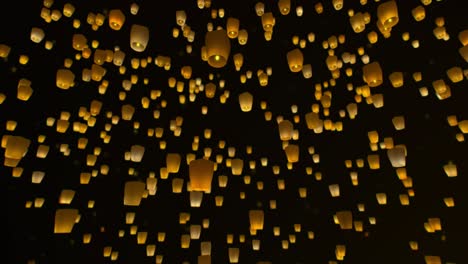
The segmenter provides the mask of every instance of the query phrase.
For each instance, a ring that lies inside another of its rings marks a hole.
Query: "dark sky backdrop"
[[[0,106],[1,134],[28,137],[32,142],[28,152],[18,165],[25,170],[20,178],[14,178],[10,167],[1,167],[1,185],[6,197],[8,263],[26,263],[29,259],[40,263],[110,263],[102,254],[105,245],[120,253],[115,263],[155,263],[155,257],[146,257],[145,245],[137,245],[135,236],[129,234],[130,226],[125,223],[125,212],[136,212],[135,224],[139,231],[148,231],[147,244],[156,244],[156,255],[164,255],[164,263],[197,263],[201,241],[212,241],[212,263],[228,263],[228,247],[240,247],[240,263],[255,263],[262,260],[274,263],[324,263],[335,258],[335,245],[347,245],[343,263],[423,263],[426,255],[440,256],[444,263],[468,263],[466,248],[467,227],[464,216],[467,206],[466,191],[467,151],[466,142],[458,142],[455,137],[460,128],[448,126],[447,116],[456,115],[459,121],[468,119],[466,104],[468,97],[466,76],[460,83],[452,83],[445,73],[447,69],[456,66],[466,69],[467,64],[457,51],[461,46],[457,33],[468,28],[463,1],[446,0],[426,6],[426,19],[416,23],[410,11],[422,2],[414,0],[397,0],[400,21],[392,30],[391,38],[385,39],[378,31],[375,24],[378,3],[371,1],[366,5],[348,0],[341,11],[334,10],[330,1],[323,1],[325,12],[319,16],[314,10],[315,1],[291,1],[292,11],[287,17],[280,14],[275,1],[265,1],[265,10],[275,13],[276,21],[272,41],[265,42],[260,18],[255,13],[255,1],[213,1],[211,8],[225,10],[225,18],[210,19],[210,8],[198,9],[195,1],[137,1],[141,8],[136,16],[130,14],[131,1],[70,1],[77,9],[72,17],[46,23],[40,16],[43,1],[8,1],[2,10],[14,17],[1,16],[0,43],[12,47],[9,57],[0,61],[0,92],[7,96]],[[322,48],[322,41],[339,34],[346,35],[346,42],[336,49],[335,54],[354,53],[362,45],[372,61],[378,61],[383,68],[384,83],[371,92],[384,94],[385,107],[378,109],[364,101],[360,104],[356,119],[340,118],[338,112],[354,101],[355,92],[346,90],[346,84],[364,85],[360,57],[355,65],[344,64],[353,69],[355,75],[346,78],[343,69],[335,87],[329,87],[333,94],[330,119],[343,122],[343,132],[325,131],[319,135],[306,128],[305,117],[315,102],[315,84],[329,81],[331,77],[325,63],[327,51]],[[117,66],[105,63],[109,87],[105,96],[98,93],[99,82],[81,80],[81,69],[91,67],[92,59],[75,61],[70,69],[75,73],[75,86],[65,91],[55,86],[55,75],[67,57],[73,59],[76,53],[71,44],[75,32],[100,41],[100,49],[113,49],[117,45],[126,53],[127,74],[119,76]],[[245,186],[242,176],[233,176],[225,164],[220,164],[214,176],[212,194],[204,194],[201,208],[190,208],[189,193],[173,194],[171,188],[171,178],[178,177],[188,181],[188,166],[184,163],[187,152],[202,157],[204,147],[213,147],[212,161],[218,153],[227,158],[228,146],[236,147],[236,157],[244,160],[244,175],[251,175],[252,183]],[[199,58],[207,23],[224,26],[229,16],[240,18],[240,28],[248,29],[249,39],[245,47],[231,39],[231,56],[225,68],[215,69]],[[395,144],[404,144],[407,149],[407,173],[412,178],[414,194],[408,207],[400,204],[398,195],[408,193],[392,167],[385,150],[379,149],[381,169],[357,168],[354,161],[374,153],[369,147],[367,131],[378,130],[381,142],[385,137],[392,137]],[[177,90],[168,88],[167,79],[173,75],[181,82],[180,67],[191,64],[194,78],[200,77],[207,84],[209,72],[215,75],[214,81],[225,80],[230,96],[225,105],[219,103],[220,90],[212,100],[200,93],[194,102],[188,102],[188,81],[185,85],[186,105],[179,105]],[[159,178],[159,169],[165,166],[166,153],[179,152],[183,161],[179,173],[166,180],[158,179],[158,193],[143,200],[139,207],[123,206],[124,183],[131,180],[145,181],[152,170]],[[88,107],[93,99],[101,100],[103,107],[94,127],[89,127],[85,135],[73,132],[71,127],[63,135],[45,124],[48,117],[59,118],[62,111],[71,112],[70,121],[85,122],[78,117],[79,107]],[[302,122],[293,125],[300,133],[299,140],[290,142],[300,145],[300,161],[288,171],[275,118],[280,115],[291,122],[293,118],[290,108],[295,103]],[[290,41],[294,34],[306,39],[309,32],[315,32],[316,40],[303,49],[305,63],[313,64],[313,78],[307,79],[288,70],[286,53],[296,47]],[[96,32],[85,22],[89,12],[105,14],[111,9],[120,9],[126,14],[126,22],[120,31],[112,31],[106,22]],[[128,102],[137,108],[134,119],[142,124],[135,130],[132,121],[122,121],[112,127],[110,144],[104,144],[98,135],[110,121],[104,115],[108,111],[120,116],[120,107]],[[78,208],[82,218],[70,234],[54,234],[54,213],[59,208]],[[192,55],[185,52],[187,40],[181,36],[175,40],[171,35],[175,23],[175,10],[187,11],[187,23],[196,33]],[[149,45],[143,53],[134,52],[128,45],[131,24],[146,25],[150,30]],[[355,220],[364,222],[364,232],[341,230],[333,221],[333,215],[339,210],[351,210]],[[130,58],[154,58],[159,55],[171,56],[172,67],[168,72],[151,63],[145,68],[131,69]],[[371,22],[363,33],[353,33],[349,23],[347,9],[371,13]],[[189,249],[180,249],[180,236],[189,233],[190,224],[201,224],[204,218],[210,218],[210,227],[203,230],[199,240],[192,240]],[[249,236],[248,209],[262,209],[265,213],[265,227],[255,236]],[[27,103],[16,99],[16,87],[20,78],[31,80],[34,93]],[[103,164],[110,165],[109,175],[98,175],[87,185],[79,185],[79,174],[97,169]],[[134,144],[145,145],[146,151],[141,163],[126,162],[123,155]],[[129,79],[131,74],[138,74],[140,80],[127,95],[124,103],[118,99],[122,79]],[[450,86],[452,97],[438,101],[431,82],[441,78]],[[237,96],[246,90],[254,95],[253,111],[246,113],[240,111]],[[437,40],[432,32],[437,17],[444,17],[449,41]],[[37,135],[45,135],[50,151],[46,159],[36,158]],[[163,127],[167,150],[159,150],[159,139],[146,136],[147,128]],[[255,72],[272,66],[273,72],[267,87],[259,87]],[[162,97],[151,102],[150,109],[143,109],[139,101],[153,89],[162,90]],[[397,90],[391,86],[387,76],[394,71],[403,71],[405,84]],[[433,217],[440,217],[443,230],[427,234],[423,224]],[[302,224],[302,232],[296,234],[297,242],[284,251],[280,243],[294,233],[294,224]],[[184,116],[181,137],[174,137],[168,125],[177,116]],[[58,198],[63,189],[76,190],[75,198],[70,205],[58,204]],[[28,39],[32,27],[41,27],[47,36],[39,45]],[[103,149],[94,168],[86,165],[86,155],[92,153],[96,146]],[[448,178],[442,169],[450,160],[458,166],[458,177]],[[232,54],[243,52],[245,63],[240,73],[234,70]],[[392,117],[405,116],[406,129],[397,132],[392,124]],[[400,38],[403,32],[420,41],[421,47],[416,50]],[[32,171],[45,171],[45,177],[41,184],[31,184]],[[46,198],[42,208],[25,208],[26,203],[39,197]],[[266,122],[259,101],[266,101],[274,121]],[[341,196],[333,199],[328,190],[329,184],[340,184]],[[238,76],[248,70],[254,71],[254,78],[241,85]],[[315,164],[306,150],[312,145],[320,156],[320,163]],[[191,212],[190,221],[185,225],[178,224],[179,212]],[[379,41],[370,45],[365,35],[373,30],[379,33]],[[86,136],[90,142],[85,150],[76,149],[77,139]],[[218,175],[229,175],[228,188],[218,188]],[[375,195],[380,192],[387,193],[388,205],[378,205]],[[323,174],[320,182],[305,172],[307,166]],[[5,131],[6,120],[17,120],[16,131]],[[64,156],[59,150],[60,144],[70,144],[71,156]],[[359,185],[353,187],[349,175],[351,171],[358,171]],[[446,197],[454,197],[456,206],[448,209],[442,200]],[[261,251],[252,250],[251,239],[261,239]],[[215,207],[215,195],[224,195],[224,207]],[[19,65],[18,57],[26,53],[31,61],[26,65]],[[194,135],[200,137],[199,151],[191,150]],[[82,244],[83,233],[93,233],[91,244]],[[307,198],[299,199],[298,190],[301,186],[307,188]],[[411,251],[408,241],[419,241],[419,251]],[[295,6],[304,7],[304,17],[295,17]],[[424,78],[417,84],[411,75],[419,70]],[[51,9],[61,10],[66,2],[56,0]],[[425,86],[430,90],[428,97],[421,97],[418,89]],[[286,190],[278,191],[277,179],[285,179]],[[166,232],[166,241],[162,243],[156,240],[158,232]],[[44,48],[45,39],[55,43],[51,52]],[[72,27],[73,18],[81,20],[82,26],[78,30]],[[272,165],[281,166],[281,175],[272,175]],[[235,234],[233,245],[226,244],[226,234]],[[203,130],[212,129],[212,139],[204,139]],[[269,200],[277,200],[278,210],[269,209]],[[281,226],[281,236],[273,236],[273,226]],[[161,116],[157,121],[152,114],[155,109],[161,109]],[[219,139],[227,141],[225,150],[217,147]],[[259,160],[268,156],[269,166],[262,167]],[[209,107],[208,115],[200,115],[203,104]],[[249,169],[248,164],[252,159],[258,164],[255,170]],[[353,168],[346,169],[344,160],[353,160]],[[366,204],[365,212],[358,212],[357,203]],[[263,192],[256,189],[257,181],[265,183]],[[315,232],[315,240],[307,239],[307,231]],[[128,176],[129,167],[138,171],[136,176]],[[89,200],[96,201],[94,209],[86,208]],[[369,225],[369,216],[377,219],[377,225]],[[239,243],[239,234],[246,235],[246,243]],[[118,230],[126,230],[123,239],[118,237]],[[161,98],[168,102],[167,108],[161,108]],[[250,144],[254,152],[248,155],[245,150]],[[142,84],[143,78],[149,78],[149,85]],[[239,199],[240,192],[245,192],[246,199]]]

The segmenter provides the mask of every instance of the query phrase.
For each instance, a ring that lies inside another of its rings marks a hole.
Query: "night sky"
[[[2,193],[6,193],[7,263],[160,263],[199,263],[202,242],[211,242],[211,263],[230,263],[229,250],[239,249],[238,263],[427,263],[468,263],[466,213],[468,205],[467,193],[468,149],[464,138],[468,130],[468,68],[468,52],[463,56],[459,50],[468,43],[468,22],[462,1],[448,0],[436,1],[396,0],[399,21],[386,36],[377,27],[379,5],[389,2],[345,0],[342,8],[336,11],[331,0],[319,1],[291,0],[289,14],[281,15],[277,0],[263,1],[264,11],[274,14],[275,23],[271,40],[266,40],[261,18],[256,12],[257,1],[200,0],[150,1],[22,1],[5,3],[0,32],[0,129],[2,140],[0,173]],[[246,45],[231,37],[228,63],[222,68],[211,67],[200,55],[209,26],[225,28],[229,17],[239,19],[239,28],[249,32]],[[190,200],[188,155],[218,163],[213,174],[210,193],[203,193],[201,207],[192,207]],[[104,51],[124,51],[123,71],[110,60],[101,65],[106,71],[101,80],[84,80],[84,72],[96,65],[94,54]],[[124,204],[125,185],[129,182],[147,183],[149,178],[157,178],[156,191],[150,195],[148,187],[138,207]],[[56,213],[64,209],[78,209],[79,219],[69,233],[54,233]],[[28,138],[31,142],[16,166],[9,165],[6,156],[12,137]],[[130,45],[131,25],[143,25],[149,29],[149,41],[143,52],[137,52]],[[311,64],[312,78],[290,70],[286,53],[299,48],[303,55],[303,65]],[[374,62],[380,64],[382,84],[370,88],[363,77],[365,65]],[[370,20],[362,33],[356,33],[349,23],[352,12],[370,15]],[[251,234],[248,210],[261,210],[264,214],[264,228]],[[65,68],[74,73],[73,86],[65,90],[56,86],[57,72]],[[87,58],[72,46],[74,34],[85,35],[91,56]],[[178,153],[181,158],[179,171],[165,176],[167,154]],[[340,211],[352,212],[353,229],[342,229],[333,217]],[[126,17],[120,30],[111,29],[108,13],[119,8]],[[323,131],[310,130],[305,118],[314,108],[322,121]],[[191,238],[189,248],[181,248],[181,238],[191,234],[191,229],[209,221],[198,238]],[[391,148],[405,148],[404,165],[394,166],[389,157]],[[253,97],[252,110],[247,112],[241,110],[238,96],[248,91]],[[299,160],[289,164],[284,148],[288,143],[299,146]],[[176,23],[176,10],[186,12],[185,29],[195,35],[193,41],[183,35],[183,27]],[[292,137],[286,140],[280,138],[279,124],[286,120],[293,125]],[[32,93],[26,101],[17,97],[20,80],[27,80]],[[126,158],[135,144],[146,148],[140,162]],[[235,159],[243,160],[242,175],[234,175],[228,163]],[[343,66],[332,73],[325,62],[334,54]],[[402,73],[403,86],[395,88],[388,77],[395,72]],[[123,105],[132,105],[135,110],[131,120],[122,119]],[[45,35],[38,43],[31,41],[32,28],[41,28]],[[433,87],[436,82],[443,82],[451,95],[445,98]],[[425,18],[417,22],[411,13],[418,6],[425,9]],[[75,192],[69,205],[59,202],[64,190]],[[270,72],[267,86],[260,85],[257,72]],[[244,61],[240,71],[235,69],[233,56],[242,53]],[[173,179],[183,179],[182,193],[173,193]],[[215,96],[209,99],[204,90],[210,82],[216,86]],[[170,67],[159,67],[155,62],[163,57],[170,57]],[[100,113],[90,114],[92,101],[102,103]],[[191,66],[192,74],[188,79],[180,73],[183,66]],[[379,159],[379,168],[371,168],[368,158],[375,156]],[[57,132],[58,121],[70,124],[65,132]],[[63,14],[66,3],[75,7],[70,17]],[[437,28],[445,27],[445,37],[438,38],[433,32]],[[330,186],[337,186],[341,192],[337,198],[331,195]],[[368,132],[378,133],[378,142],[371,144]],[[456,175],[447,175],[447,164],[456,166]],[[350,117],[348,108],[357,104],[357,116]],[[88,184],[79,181],[83,173],[92,175]],[[137,235],[147,233],[146,241],[137,244]],[[218,180],[224,176],[228,178],[227,187],[221,187]],[[371,31],[379,37],[372,44],[367,37]],[[345,62],[346,54],[355,55],[355,63]],[[147,246],[156,245],[155,255],[147,254]],[[376,196],[386,194],[386,204],[380,204]],[[39,173],[44,175],[40,184],[31,179]],[[336,254],[336,249],[345,246],[345,257]],[[181,213],[191,215],[186,222],[179,222]],[[184,88],[169,87],[174,78]],[[89,140],[84,148],[78,148],[79,139]],[[103,25],[99,25],[93,17],[104,17]],[[375,105],[379,96],[383,96],[383,106]],[[95,163],[87,163],[89,155],[97,157]],[[332,47],[333,38],[345,40]],[[323,13],[317,13],[317,4],[323,4]],[[123,83],[136,80],[128,90]],[[259,241],[261,247],[256,251],[251,245]],[[48,152],[43,156],[37,153],[48,146]],[[85,244],[82,237],[90,235],[92,240]],[[326,105],[324,96],[331,96],[330,106]],[[164,130],[161,138],[155,135],[155,130]],[[397,119],[404,120],[402,128],[395,124]],[[297,16],[297,8],[303,8],[303,16]],[[294,43],[294,35],[306,45]],[[125,217],[136,214],[131,224]],[[148,100],[150,105],[145,108],[141,101]],[[406,179],[398,176],[406,169]],[[140,8],[132,15],[131,6]],[[111,257],[103,254],[110,247]],[[253,77],[241,81],[250,72]],[[163,232],[166,240],[157,240]],[[215,204],[222,197],[222,207]]]

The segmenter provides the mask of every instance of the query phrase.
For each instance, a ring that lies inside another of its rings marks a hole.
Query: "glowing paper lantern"
[[[368,160],[369,167],[371,170],[375,170],[380,168],[380,159],[378,154],[369,154],[367,157],[367,162]]]
[[[239,261],[239,259],[240,249],[236,247],[236,248],[229,247],[228,249],[229,263],[238,263]]]
[[[121,29],[124,23],[126,18],[123,12],[119,9],[113,9],[109,11],[108,18],[109,27],[112,29],[117,31]]]
[[[135,24],[131,26],[130,37],[130,47],[135,51],[139,52],[143,52],[146,48],[149,41],[149,30],[146,26]]]
[[[185,11],[183,10],[177,10],[176,13],[176,24],[181,27],[185,25],[187,16]]]
[[[245,29],[241,29],[240,31],[239,29],[238,36],[238,42],[240,45],[244,45],[247,44],[248,38],[248,31]]]
[[[133,162],[141,162],[142,159],[145,151],[145,147],[140,145],[133,145],[130,152],[131,154],[130,160]]]
[[[241,175],[243,170],[243,165],[244,163],[242,159],[236,158],[231,161],[231,171],[233,175]]]
[[[215,68],[221,68],[225,66],[228,60],[230,52],[231,47],[230,46],[230,41],[227,35],[226,30],[222,29],[211,31],[206,33],[205,38],[205,44],[207,57],[207,61],[209,65]]]
[[[278,3],[278,8],[281,14],[284,15],[288,15],[290,11],[291,7],[291,1],[289,0],[279,0]]]
[[[232,39],[237,38],[239,33],[239,27],[240,23],[239,19],[231,17],[230,16],[227,20],[226,28],[228,37]]]
[[[382,70],[379,63],[377,62],[373,62],[368,64],[363,67],[363,79],[367,84],[370,87],[376,87],[382,84],[383,80],[382,74]]]
[[[17,90],[17,99],[24,101],[27,101],[32,96],[33,92],[33,90],[31,86],[31,81],[28,80],[24,78],[21,78],[18,83]]]
[[[275,24],[275,19],[272,12],[266,12],[261,16],[262,26],[265,32],[271,32],[272,31]]]
[[[337,10],[337,11],[342,9],[343,7],[343,0],[332,0],[332,3],[335,10]]]
[[[355,33],[360,33],[364,31],[365,29],[366,24],[364,18],[364,16],[360,11],[349,18],[350,22],[352,28]]]
[[[257,230],[262,230],[264,225],[264,214],[263,210],[259,210],[251,209],[253,210],[249,210],[249,215],[250,229]]]
[[[144,182],[136,181],[128,181],[125,183],[124,194],[124,205],[131,206],[139,206],[144,194],[146,187]]]
[[[39,43],[43,40],[45,36],[45,32],[40,28],[36,27],[33,27],[31,30],[30,37],[31,41],[33,41],[35,43]]]
[[[289,144],[284,150],[286,154],[288,162],[294,163],[299,161],[299,146],[295,144]]]
[[[284,141],[285,140],[290,140],[292,137],[293,130],[294,128],[292,123],[288,120],[283,120],[278,124],[278,128],[280,136],[280,139]]]
[[[387,152],[388,157],[392,165],[392,167],[397,168],[405,167],[406,165],[406,149],[402,146],[395,146],[395,147],[388,149]]]
[[[304,59],[301,50],[296,48],[297,49],[292,50],[287,53],[287,59],[289,68],[291,72],[299,72],[302,70],[303,66],[303,61]]]
[[[252,110],[253,100],[253,96],[251,93],[247,92],[242,92],[244,93],[239,94],[239,98],[238,96],[240,108],[242,111],[243,112],[249,112]]]
[[[181,157],[180,154],[176,153],[168,153],[166,156],[166,165],[168,173],[177,173],[179,170],[181,161]]]
[[[403,73],[401,72],[393,72],[389,75],[389,79],[393,87],[396,88],[402,87],[404,83],[403,77]]]
[[[345,210],[347,211],[339,211],[336,213],[336,217],[337,221],[340,226],[340,228],[344,230],[348,230],[353,229],[353,216],[351,211]]]
[[[391,28],[397,24],[399,20],[398,14],[398,10],[396,2],[394,0],[390,0],[382,3],[378,6],[377,11],[377,16],[380,23],[386,28]]]
[[[128,121],[132,119],[135,111],[135,109],[132,105],[126,104],[127,105],[123,105],[121,109],[122,117],[123,120],[127,120]]]
[[[58,69],[56,75],[56,85],[58,88],[66,90],[73,86],[74,86],[74,81],[75,75],[71,70],[67,69]]]
[[[79,211],[76,209],[57,209],[55,213],[54,232],[54,233],[59,234],[67,233],[71,233],[76,222],[79,217]]]
[[[213,176],[214,168],[214,164],[212,161],[204,159],[198,159],[192,160],[189,164],[189,170],[190,186],[192,191],[202,191],[207,193],[211,193],[211,184]]]

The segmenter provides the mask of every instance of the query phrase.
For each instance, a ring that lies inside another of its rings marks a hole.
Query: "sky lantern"
[[[59,234],[71,233],[77,220],[79,217],[79,211],[76,209],[66,208],[62,208],[64,209],[57,209],[55,213],[54,232],[54,233]]]
[[[289,67],[289,68],[291,71],[292,72],[299,72],[302,70],[303,66],[303,59],[304,61],[303,55],[300,49],[296,49],[289,51],[287,54],[287,59]]]
[[[127,206],[139,206],[142,199],[146,187],[144,182],[136,181],[128,181],[125,183],[123,204]]]
[[[229,58],[231,47],[230,41],[227,35],[226,30],[222,29],[211,31],[206,33],[205,38],[205,44],[208,64],[212,67],[217,68],[221,68],[225,66]]]
[[[389,0],[391,1],[386,1],[381,3],[377,8],[377,16],[380,23],[386,28],[391,28],[396,25],[399,21],[399,18],[397,5],[395,1],[393,0]]]
[[[126,19],[126,18],[123,12],[119,9],[113,9],[109,11],[108,18],[109,27],[112,29],[117,31],[121,29]]]
[[[200,191],[208,193],[212,192],[211,191],[211,184],[213,176],[214,169],[214,165],[212,161],[204,159],[197,159],[190,162],[189,167],[190,186],[192,191]]]
[[[373,63],[366,64],[363,68],[363,78],[366,83],[371,87],[376,87],[381,85],[383,81],[382,70],[380,64],[377,62],[371,62]]]
[[[146,48],[148,44],[149,40],[149,30],[147,26],[137,24],[133,24],[131,27],[130,36],[130,46],[134,51],[139,52],[143,52]]]

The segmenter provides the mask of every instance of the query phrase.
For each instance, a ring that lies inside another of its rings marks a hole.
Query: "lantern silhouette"
[[[205,42],[207,61],[210,66],[214,68],[221,68],[225,66],[228,60],[230,52],[230,41],[227,35],[226,30],[222,29],[211,31],[206,33],[205,38]]]

